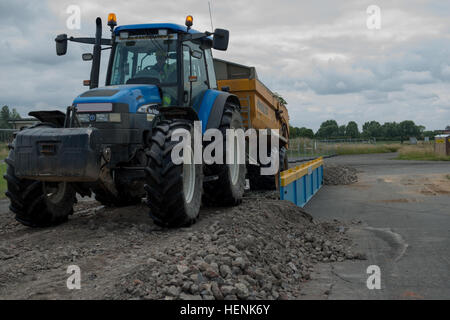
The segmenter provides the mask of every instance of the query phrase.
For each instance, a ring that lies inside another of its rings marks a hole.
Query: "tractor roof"
[[[132,30],[153,29],[168,29],[177,32],[191,33],[192,34],[198,33],[200,32],[192,29],[188,31],[186,26],[178,25],[179,24],[165,23],[154,23],[152,24],[141,24],[127,25],[116,27],[114,31],[117,35],[120,31]]]

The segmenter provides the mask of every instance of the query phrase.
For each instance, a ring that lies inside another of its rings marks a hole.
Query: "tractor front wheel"
[[[66,221],[69,215],[73,213],[73,208],[76,193],[69,183],[61,182],[44,182],[26,179],[20,179],[15,175],[14,160],[14,141],[10,147],[10,153],[5,161],[7,164],[7,171],[4,177],[7,182],[7,188],[6,195],[10,200],[10,209],[15,215],[16,220],[25,225],[31,227],[45,227],[59,224]]]
[[[170,228],[188,226],[194,223],[198,217],[200,209],[201,203],[203,175],[203,168],[201,164],[195,164],[193,152],[194,140],[194,133],[192,121],[174,119],[161,121],[157,126],[153,128],[152,141],[150,148],[147,150],[148,162],[146,169],[146,182],[145,189],[147,193],[147,203],[150,208],[150,215],[156,223],[161,226]],[[187,148],[189,155],[183,154],[184,150],[179,154],[185,160],[190,159],[180,164],[175,164],[172,159],[172,150],[179,142],[171,140],[174,130],[183,129],[190,133],[191,140],[190,147]]]

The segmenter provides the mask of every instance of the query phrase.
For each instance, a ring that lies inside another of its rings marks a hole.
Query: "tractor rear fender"
[[[239,107],[240,107],[240,103],[238,97],[230,93],[213,90],[208,90],[205,94],[200,107],[199,113],[199,117],[203,124],[203,132],[208,129],[215,128],[219,128],[226,103],[232,103]]]

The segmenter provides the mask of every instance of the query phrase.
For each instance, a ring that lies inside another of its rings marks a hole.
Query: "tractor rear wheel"
[[[147,193],[147,204],[150,209],[150,215],[156,223],[161,226],[170,228],[188,226],[194,223],[198,217],[201,203],[203,176],[203,168],[201,164],[194,164],[194,157],[192,149],[194,145],[194,129],[192,121],[175,119],[162,121],[153,129],[151,146],[147,152],[148,162],[146,169],[146,182],[145,189]],[[189,155],[184,155],[182,151],[179,155],[190,159],[190,163],[174,164],[172,160],[172,150],[179,142],[171,140],[173,132],[178,129],[183,129],[190,133],[191,138],[191,142],[189,150]]]
[[[246,165],[238,163],[239,155],[239,151],[235,143],[234,164],[226,164],[226,148],[227,142],[226,129],[244,129],[243,124],[243,120],[237,105],[228,102],[225,106],[220,125],[218,129],[222,132],[223,138],[224,157],[223,164],[213,164],[206,167],[207,175],[213,176],[217,175],[218,179],[210,181],[204,183],[204,189],[203,202],[209,206],[233,206],[241,203],[245,187]]]
[[[10,146],[10,151],[8,157],[5,161],[7,164],[7,171],[4,177],[7,182],[7,188],[6,195],[10,200],[10,209],[15,215],[16,220],[25,225],[31,227],[45,227],[58,224],[66,221],[69,215],[73,213],[73,206],[75,202],[75,191],[69,183],[61,182],[44,182],[26,179],[20,179],[15,175],[14,160],[14,141]]]

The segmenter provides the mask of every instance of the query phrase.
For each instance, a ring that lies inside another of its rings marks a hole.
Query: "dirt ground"
[[[347,259],[365,259],[364,254],[350,251],[351,241],[347,235],[348,225],[335,221],[316,223],[311,216],[290,202],[277,200],[276,192],[248,192],[240,206],[229,208],[202,208],[200,220],[192,227],[173,230],[163,229],[153,224],[148,215],[148,208],[144,205],[122,208],[106,208],[93,201],[80,201],[76,206],[74,215],[64,225],[43,229],[31,229],[17,223],[10,212],[0,212],[0,299],[272,299],[295,299],[303,296],[302,285],[308,281],[316,263],[323,262],[343,261]],[[68,290],[66,283],[70,275],[67,271],[69,265],[78,265],[81,271],[81,290]]]

